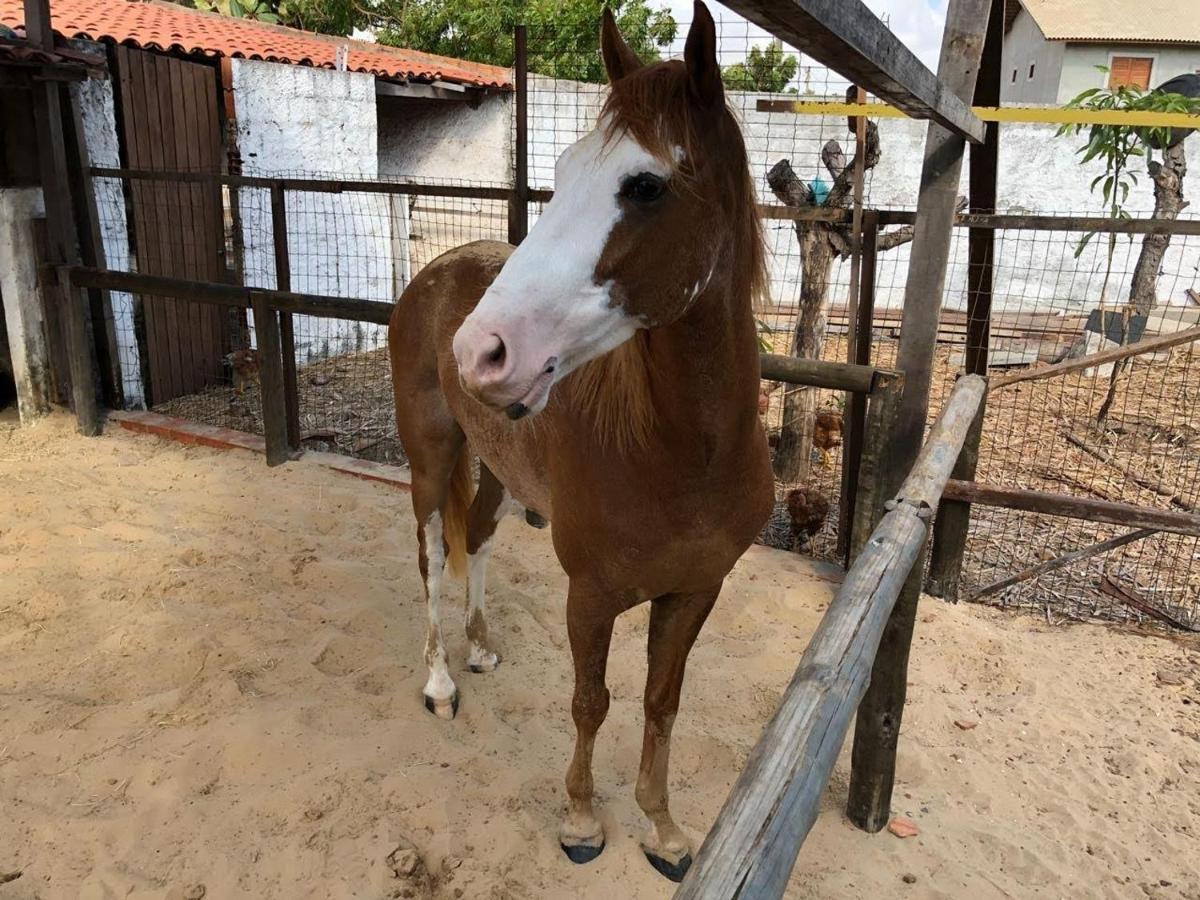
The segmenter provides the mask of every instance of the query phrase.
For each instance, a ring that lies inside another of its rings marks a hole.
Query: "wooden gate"
[[[223,160],[216,71],[210,66],[120,46],[116,47],[123,144],[129,168],[173,172],[220,172]],[[222,197],[218,185],[136,179],[131,182],[134,241],[138,272],[210,282],[227,281]],[[224,308],[143,294],[141,302],[150,405],[201,391],[222,379],[231,330]]]

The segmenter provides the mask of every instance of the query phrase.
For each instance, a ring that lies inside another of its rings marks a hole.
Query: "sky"
[[[865,0],[866,5],[878,16],[887,16],[890,27],[897,35],[931,70],[935,71],[948,0]],[[650,6],[667,5],[678,22],[691,22],[693,6],[692,0],[651,0]],[[740,16],[719,4],[709,0],[711,10],[719,22],[743,21]],[[756,36],[765,43],[770,36],[755,27]],[[685,34],[681,33],[676,40],[681,51]],[[722,62],[727,62],[723,54]]]

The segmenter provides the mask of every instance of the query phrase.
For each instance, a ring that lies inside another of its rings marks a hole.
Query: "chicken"
[[[259,381],[259,365],[258,350],[251,348],[247,348],[234,351],[226,355],[225,360],[232,368],[235,390],[239,396],[244,395],[246,384]]]
[[[840,411],[833,410],[821,410],[816,413],[814,424],[813,445],[821,452],[821,464],[823,468],[829,470],[832,466],[829,451],[841,444],[843,435],[843,417]]]
[[[816,486],[810,484],[789,491],[782,500],[777,501],[773,513],[758,538],[759,543],[779,549],[801,552],[811,550],[811,538],[821,530],[830,510],[830,502]]]

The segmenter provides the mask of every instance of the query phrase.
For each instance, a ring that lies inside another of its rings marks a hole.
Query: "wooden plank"
[[[889,451],[893,475],[897,479],[917,461],[927,420],[933,361],[947,270],[964,146],[963,138],[934,121],[928,126],[896,367],[905,373],[905,388]],[[907,686],[907,665],[922,571],[913,572],[883,635],[868,691],[858,711],[847,814],[857,826],[871,832],[882,829],[890,817],[897,745]],[[973,95],[992,0],[950,0],[938,68],[943,88],[963,100]]]
[[[1192,328],[1101,351],[1040,368],[1027,369],[995,376],[991,379],[992,390],[1020,383],[1054,377],[1147,353],[1164,350],[1200,339],[1200,325]]]
[[[188,168],[188,146],[191,141],[185,111],[183,62],[173,57],[156,57],[159,73],[160,113],[163,119],[164,168],[174,171]],[[190,204],[190,184],[174,183],[168,195],[171,206],[171,240],[177,265],[171,273],[193,280],[197,280],[196,251],[196,224]],[[199,325],[196,306],[172,299],[169,304],[176,324],[172,343],[179,349],[179,389],[185,394],[195,394],[198,389],[195,354]]]
[[[974,116],[960,94],[931,72],[861,0],[728,0],[725,5],[774,35],[915,118],[931,119],[958,136],[976,142],[983,140],[983,124]]]
[[[943,492],[946,498],[967,502],[1028,512],[1138,528],[1146,528],[1193,536],[1200,536],[1200,516],[1190,513],[1040,491],[1004,487],[951,479]]]

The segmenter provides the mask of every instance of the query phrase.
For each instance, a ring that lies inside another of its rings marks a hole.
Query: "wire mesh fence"
[[[852,304],[851,226],[812,221],[832,206],[849,210],[856,143],[846,117],[801,115],[780,106],[780,99],[845,101],[848,83],[740,20],[717,22],[729,104],[741,121],[760,202],[774,209],[764,220],[772,276],[760,317],[765,345],[776,352],[793,352],[805,303],[820,302],[814,356],[845,362]],[[1200,501],[1200,441],[1190,420],[1196,392],[1193,354],[1186,346],[1159,357],[1138,358],[1117,379],[1105,422],[1096,419],[1111,387],[1106,373],[1082,373],[997,393],[989,401],[977,478],[985,482],[1189,511]],[[337,192],[296,189],[285,194],[291,290],[391,303],[419,269],[442,252],[479,238],[506,239],[506,200],[344,189]],[[1049,361],[1102,346],[1095,311],[1123,308],[1142,240],[1119,237],[1110,261],[1107,241],[1095,238],[1077,255],[1081,233],[1016,228],[996,231],[990,372]],[[246,309],[222,309],[206,324],[181,302],[114,294],[113,307],[127,397],[135,406],[141,394],[157,410],[211,424],[262,433],[261,404],[250,352],[256,347],[253,317]],[[109,267],[172,272],[209,247],[194,228],[171,241],[142,239],[166,223],[189,216],[207,224],[218,214],[223,279],[261,287],[277,287],[270,194],[265,188],[136,189],[112,179],[96,179],[102,227],[122,252],[110,253]],[[302,445],[391,462],[405,459],[396,438],[384,327],[297,315],[294,325]],[[1115,584],[1188,623],[1196,622],[1200,583],[1197,538],[1159,534],[994,594],[991,602],[1046,610],[1051,617],[1128,619],[1142,616],[1103,587]],[[560,33],[529,28],[528,151],[530,188],[553,189],[555,162],[566,148],[595,127],[605,95],[593,47],[564,47]],[[965,590],[969,595],[1008,574],[1119,532],[1112,526],[975,506],[965,568]],[[1051,128],[1005,131],[999,213],[1099,214],[1086,191],[1093,173],[1074,164],[1071,143],[1051,143]],[[889,118],[867,128],[862,206],[909,211],[915,206],[926,124]],[[798,486],[828,498],[832,510],[810,544],[815,555],[837,559],[838,498],[842,481],[839,439],[844,395],[806,388],[813,409],[840,427],[823,429],[804,450],[801,474],[779,484],[779,496]],[[893,224],[879,234],[871,362],[888,367],[895,361],[912,228]],[[936,415],[962,367],[968,332],[966,230],[955,229],[935,361],[931,409]],[[1188,298],[1200,280],[1200,237],[1175,235],[1160,267],[1157,306],[1144,325],[1146,335],[1195,324],[1197,306]],[[487,128],[462,131],[482,141],[477,152],[510,161],[517,132],[511,102],[500,100],[477,115],[503,117],[504,141]],[[768,431],[777,437],[789,395],[779,386],[764,385],[763,404]],[[512,182],[451,180],[420,173],[374,179],[377,183],[416,181],[429,185],[508,187]],[[205,326],[221,353],[186,357],[184,349]],[[687,23],[680,22],[674,39],[654,49],[662,56],[679,56]],[[326,172],[271,172],[274,178],[322,179]],[[1151,203],[1147,193],[1129,208],[1145,216]],[[194,373],[190,379],[155,376],[155,369]],[[530,203],[530,226],[535,226],[544,204]]]

